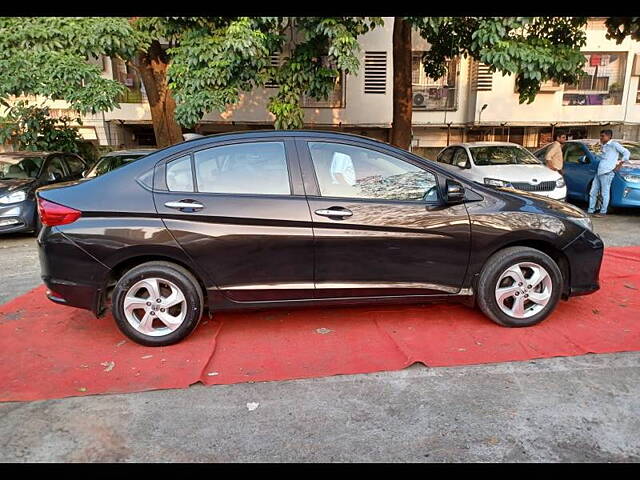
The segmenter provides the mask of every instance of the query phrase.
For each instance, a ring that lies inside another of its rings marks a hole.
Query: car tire
[[[152,261],[137,266],[129,270],[118,280],[112,295],[112,312],[120,331],[137,343],[147,346],[164,346],[174,344],[186,338],[196,327],[203,313],[203,292],[196,278],[185,268],[170,262]]]
[[[540,323],[554,310],[562,294],[563,282],[562,273],[554,260],[542,251],[527,247],[508,247],[493,254],[486,263],[478,279],[477,298],[478,306],[484,314],[497,324],[507,327],[527,327]]]

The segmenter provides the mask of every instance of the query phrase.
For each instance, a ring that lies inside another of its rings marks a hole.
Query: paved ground
[[[640,462],[640,352],[624,353],[464,367],[432,368],[416,365],[403,371],[305,380],[210,387],[194,386],[188,389],[64,399],[48,401],[0,404],[0,462],[42,461],[428,461],[499,461]],[[0,304],[40,284],[34,237],[15,235],[0,238],[0,269],[3,273]],[[607,245],[640,245],[640,213],[625,211],[593,222]],[[250,411],[246,404],[257,403],[258,407]]]

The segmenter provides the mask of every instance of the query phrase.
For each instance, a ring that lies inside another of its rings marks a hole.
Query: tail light
[[[49,226],[55,226],[69,224],[77,220],[81,216],[82,212],[74,209],[45,200],[38,196],[38,211],[42,224]]]

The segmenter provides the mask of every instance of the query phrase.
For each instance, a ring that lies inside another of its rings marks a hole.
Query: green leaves
[[[86,62],[89,56],[107,55],[131,58],[138,49],[146,48],[146,39],[133,29],[125,18],[57,17],[0,17],[0,97],[28,95],[40,95],[68,101],[73,108],[83,113],[110,110],[117,106],[116,100],[125,88],[117,82],[103,77],[100,69]]]
[[[23,99],[10,106],[6,101],[0,102],[7,108],[6,117],[0,119],[0,143],[10,142],[17,150],[40,151],[61,151],[81,153],[83,139],[76,128],[70,125],[73,121],[81,125],[80,118],[71,118],[67,116],[54,119],[50,117],[49,108],[43,105],[33,105]]]
[[[172,62],[168,71],[169,85],[177,102],[176,117],[183,126],[191,127],[207,113],[215,110],[223,111],[238,101],[241,94],[271,83],[278,83],[278,90],[269,100],[268,109],[275,117],[275,128],[301,128],[304,122],[304,112],[301,105],[302,95],[308,95],[317,99],[327,99],[340,71],[355,72],[360,68],[357,55],[359,47],[357,37],[383,23],[378,17],[231,17],[223,19],[203,19],[189,23],[181,19],[183,29],[176,44],[170,51]],[[270,56],[277,53],[281,58],[281,65],[272,66]]]

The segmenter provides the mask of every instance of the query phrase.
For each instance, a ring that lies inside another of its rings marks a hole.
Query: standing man
[[[600,217],[606,215],[609,202],[611,184],[615,174],[614,171],[621,162],[619,159],[619,154],[623,155],[623,161],[629,160],[630,152],[616,141],[611,140],[613,133],[611,129],[605,129],[600,132],[600,142],[602,145],[602,151],[596,175],[593,180],[589,196],[589,201],[588,214],[594,214],[596,201],[599,192],[602,197],[602,202],[599,214],[593,216]]]
[[[545,154],[545,162],[546,166],[552,170],[556,171],[562,175],[563,161],[563,157],[562,146],[567,140],[567,135],[562,133],[556,133],[554,137],[554,141],[551,145],[547,150]]]

